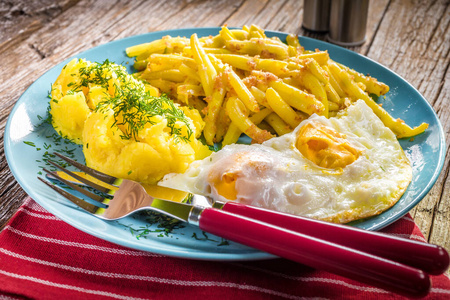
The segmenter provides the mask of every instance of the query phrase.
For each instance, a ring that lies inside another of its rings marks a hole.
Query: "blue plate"
[[[139,239],[130,232],[130,228],[137,229],[149,226],[143,217],[128,217],[119,222],[104,222],[81,211],[64,198],[38,181],[37,177],[44,163],[42,161],[45,151],[53,151],[55,148],[73,150],[78,160],[83,161],[82,149],[69,143],[57,142],[54,137],[55,132],[49,124],[44,124],[39,116],[45,116],[49,100],[47,96],[49,92],[51,83],[55,81],[61,70],[72,58],[69,58],[53,68],[33,83],[20,98],[13,109],[6,125],[4,140],[6,157],[13,175],[22,187],[33,199],[50,212],[78,229],[108,241],[128,247],[171,256],[187,258],[211,260],[255,260],[275,257],[269,254],[237,244],[221,245],[220,238],[209,236],[205,238],[199,230],[191,226],[176,230],[167,236],[152,232]],[[395,206],[379,215],[353,224],[358,227],[371,230],[378,230],[390,224],[411,210],[429,191],[437,179],[444,163],[445,140],[442,127],[433,109],[418,91],[398,75],[379,64],[361,55],[337,46],[309,38],[300,37],[301,44],[307,49],[315,49],[328,50],[331,58],[360,72],[366,73],[388,84],[391,89],[384,99],[380,99],[383,107],[396,118],[401,118],[412,127],[426,121],[429,125],[428,131],[411,140],[407,139],[399,141],[413,166],[413,180],[403,196]],[[166,35],[188,37],[194,33],[203,36],[218,34],[220,28],[195,28],[155,32],[123,39],[99,46],[79,54],[75,57],[95,61],[102,62],[106,59],[125,65],[131,73],[133,60],[127,57],[124,50],[128,47],[161,38]],[[280,37],[284,41],[287,34],[267,31],[267,35]],[[193,237],[194,232],[199,239]]]

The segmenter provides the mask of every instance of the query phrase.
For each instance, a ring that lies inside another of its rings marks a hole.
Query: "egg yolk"
[[[229,200],[236,200],[239,195],[238,187],[242,189],[246,189],[247,185],[245,182],[254,180],[252,178],[260,178],[266,175],[271,166],[270,158],[267,158],[265,154],[256,152],[239,152],[218,161],[214,167],[210,171],[208,175],[208,182],[212,189],[219,195]],[[241,185],[236,187],[237,180],[241,180]]]
[[[213,185],[216,190],[217,193],[222,196],[229,200],[233,200],[237,199],[237,193],[235,185],[238,177],[237,174],[233,173],[225,173],[221,176],[221,180],[216,180],[220,178],[216,178],[213,182]]]
[[[330,168],[334,169],[343,168],[352,163],[361,155],[361,151],[351,146],[345,138],[346,137],[333,129],[322,124],[318,124],[308,123],[300,129],[297,136],[296,147],[304,156],[319,166],[325,168]]]

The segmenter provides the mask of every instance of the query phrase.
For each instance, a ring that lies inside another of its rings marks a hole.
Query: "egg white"
[[[222,174],[229,172],[239,173],[235,186],[237,193],[236,201],[247,204],[323,220],[342,223],[379,214],[394,205],[404,193],[412,178],[412,168],[393,132],[384,125],[381,121],[363,101],[358,101],[334,117],[330,118],[314,115],[300,123],[293,132],[269,140],[261,144],[245,145],[239,144],[227,145],[221,150],[202,160],[194,161],[184,174],[168,174],[160,181],[159,185],[212,197],[217,200],[228,201],[214,189],[211,183],[211,172]],[[303,156],[295,146],[298,130],[310,122],[323,124],[344,135],[347,141],[352,147],[361,151],[361,155],[352,163],[339,170],[322,168]]]

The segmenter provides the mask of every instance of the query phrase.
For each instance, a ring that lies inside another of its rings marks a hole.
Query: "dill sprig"
[[[167,126],[170,130],[170,134],[177,140],[181,140],[187,142],[191,139],[193,132],[190,126],[189,120],[181,109],[176,106],[171,99],[164,95],[157,97],[151,95],[143,89],[136,88],[132,85],[126,85],[116,90],[114,97],[106,97],[105,100],[99,103],[96,109],[101,111],[109,107],[113,108],[115,121],[114,125],[123,126],[121,138],[138,140],[139,131],[143,129],[146,124],[155,124],[154,116],[163,116],[167,121]],[[188,129],[187,136],[182,133],[181,128],[177,127],[176,122],[183,122]]]
[[[154,116],[163,116],[167,121],[167,126],[170,130],[170,134],[174,137],[176,141],[181,140],[187,142],[191,139],[193,132],[189,120],[181,109],[174,104],[174,102],[165,95],[159,97],[151,96],[149,92],[145,91],[145,85],[127,72],[124,66],[118,65],[107,60],[102,63],[88,63],[84,66],[78,69],[78,73],[72,75],[79,78],[68,85],[72,93],[82,91],[83,87],[88,88],[93,85],[101,86],[108,91],[114,90],[113,96],[106,93],[104,98],[97,106],[95,110],[102,112],[110,107],[114,112],[114,125],[121,126],[123,139],[133,139],[137,141],[139,132],[148,124],[155,125]],[[183,133],[177,122],[183,122],[187,129],[187,133]]]

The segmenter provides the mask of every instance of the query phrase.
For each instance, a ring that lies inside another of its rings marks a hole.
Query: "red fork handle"
[[[201,214],[199,220],[199,228],[205,231],[242,244],[319,269],[398,293],[410,297],[423,297],[429,292],[431,285],[429,276],[423,271],[401,264],[326,241],[289,230],[213,208],[205,208]]]
[[[298,216],[246,205],[234,202],[228,202],[223,206],[222,210],[268,223],[304,234],[325,240],[395,261],[423,270],[429,274],[438,275],[443,273],[448,269],[450,262],[449,253],[443,248],[436,245],[420,242],[371,231],[364,230],[350,226],[331,223]]]

